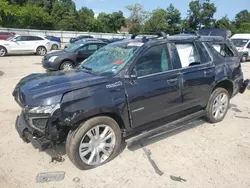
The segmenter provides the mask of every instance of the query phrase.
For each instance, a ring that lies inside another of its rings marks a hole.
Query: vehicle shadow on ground
[[[55,159],[55,161],[58,157],[58,160],[60,159],[59,158],[65,155],[66,155],[65,142],[60,144],[59,144],[53,147],[49,148],[45,151],[52,159],[52,160]],[[62,161],[57,161],[59,162],[63,162]]]
[[[187,125],[183,124],[184,123],[177,125],[179,126],[172,127],[163,132],[156,135],[154,135],[145,139],[143,139],[136,143],[131,145],[128,145],[128,149],[132,151],[134,151],[142,148],[142,143],[144,147],[145,146],[151,145],[160,141],[188,130],[191,129],[195,128],[202,125],[206,122],[204,118],[200,118],[202,119],[198,119],[192,122],[189,122]],[[211,126],[213,125],[212,123]],[[163,123],[162,125],[164,125]],[[131,139],[133,139],[132,137]]]

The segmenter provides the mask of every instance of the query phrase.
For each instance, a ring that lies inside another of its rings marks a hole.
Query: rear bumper
[[[39,138],[37,134],[35,134],[34,129],[29,126],[26,122],[22,113],[21,114],[20,116],[17,116],[16,120],[15,127],[20,137],[27,143],[31,142],[34,147],[40,150],[44,150],[53,145],[53,142],[45,138],[45,136],[39,136]]]

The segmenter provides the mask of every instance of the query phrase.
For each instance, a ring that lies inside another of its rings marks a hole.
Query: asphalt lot
[[[114,188],[121,187],[138,188],[142,187],[169,188],[196,188],[200,187],[205,188],[233,188],[237,187],[244,188],[250,187],[250,103],[250,92],[248,89],[245,94],[236,96],[231,102],[231,108],[223,122],[216,124],[209,124],[201,120],[192,123],[188,128],[173,132],[164,134],[145,143],[145,148],[151,151],[151,156],[159,168],[164,174],[160,177],[155,171],[141,147],[127,148],[115,159],[109,163],[93,170],[85,171],[81,171],[74,167],[65,154],[63,146],[59,146],[56,151],[50,150],[46,152],[40,152],[32,147],[31,144],[25,144],[19,137],[14,126],[16,116],[20,113],[20,107],[15,103],[11,94],[17,82],[23,77],[29,74],[37,72],[44,72],[41,63],[41,57],[37,56],[12,56],[0,58],[0,120],[0,188],[12,188],[16,187],[23,188],[40,188],[44,187],[49,188],[97,188],[101,187]],[[65,177],[62,181],[43,183],[36,183],[36,177],[39,172],[65,171]],[[250,63],[242,63],[245,78],[250,78]],[[62,153],[65,162],[51,162],[51,156],[55,156]],[[186,180],[181,182],[175,181],[170,178],[170,175],[180,177]]]

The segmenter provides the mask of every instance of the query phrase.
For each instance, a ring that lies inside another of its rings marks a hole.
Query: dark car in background
[[[15,36],[15,33],[13,32],[0,32],[0,40],[5,40],[11,37]]]
[[[67,47],[71,47],[76,44],[81,44],[82,42],[82,44],[86,42],[96,41],[99,42],[105,42],[103,41],[102,41],[96,38],[84,38],[86,39],[81,39],[77,41],[76,41],[73,43],[69,43],[65,44],[64,49],[69,48]],[[106,43],[108,43],[107,41]]]
[[[61,49],[61,38],[53,36],[45,36],[45,38],[49,40],[50,42],[51,40],[51,50],[56,50]]]
[[[87,35],[81,35],[75,38],[70,38],[70,43],[73,43],[81,39],[91,38],[95,38],[93,36]]]
[[[56,71],[57,70],[67,70],[72,69],[77,66],[84,60],[88,58],[90,56],[96,51],[106,45],[106,43],[99,41],[90,41],[88,42],[76,44],[62,51],[52,53],[45,55],[43,59],[42,60],[42,64],[44,68],[48,70],[52,70]]]

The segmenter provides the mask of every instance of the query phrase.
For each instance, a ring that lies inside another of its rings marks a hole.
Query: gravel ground
[[[151,156],[159,168],[164,173],[161,177],[155,172],[147,157],[141,147],[127,148],[115,159],[109,163],[93,170],[85,171],[81,171],[74,167],[67,157],[63,146],[59,146],[56,151],[50,150],[43,152],[36,150],[29,144],[25,144],[19,137],[14,126],[16,116],[20,113],[20,107],[15,103],[11,94],[17,82],[23,77],[31,73],[38,72],[44,72],[41,66],[41,57],[37,56],[14,56],[10,57],[0,58],[0,125],[1,129],[0,134],[0,188],[12,188],[16,187],[23,188],[84,188],[94,188],[105,187],[109,188],[126,187],[134,188],[147,187],[194,188],[198,187],[207,188],[219,187],[224,188],[236,187],[245,188],[250,187],[250,115],[250,93],[248,89],[245,94],[236,96],[231,102],[231,108],[223,122],[216,124],[209,124],[201,120],[198,120],[185,129],[165,134],[145,143],[145,147],[152,152]],[[36,177],[39,172],[65,171],[65,178],[61,181],[56,181],[44,183],[36,183]],[[65,160],[64,162],[51,163],[51,156],[61,154]],[[243,63],[243,67],[245,78],[250,78],[250,63]],[[171,175],[181,177],[186,180],[181,182],[175,181],[170,178]]]

